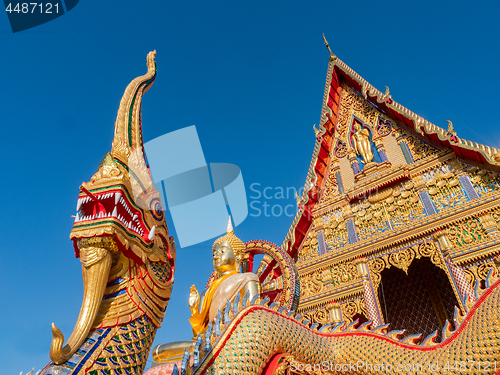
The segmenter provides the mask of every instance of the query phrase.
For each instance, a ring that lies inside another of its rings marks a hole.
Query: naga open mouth
[[[144,222],[143,211],[136,204],[131,202],[125,189],[119,186],[109,189],[90,192],[82,186],[80,195],[77,205],[77,213],[75,218],[74,229],[78,229],[82,227],[112,222],[120,226],[130,234],[140,238],[146,242],[151,242],[154,238],[154,226],[150,231]]]

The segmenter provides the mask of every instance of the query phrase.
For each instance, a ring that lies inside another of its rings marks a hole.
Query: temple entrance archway
[[[381,281],[378,291],[378,295],[385,323],[390,323],[390,329],[395,330],[406,329],[408,334],[422,333],[423,338],[435,331],[443,328],[446,320],[453,318],[454,307],[458,305],[453,289],[445,272],[430,262],[429,258],[414,259],[408,270],[408,274],[396,267],[392,267],[381,272]]]

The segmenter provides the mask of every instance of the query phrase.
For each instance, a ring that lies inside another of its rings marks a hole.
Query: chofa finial
[[[452,134],[453,135],[457,135],[456,131],[455,131],[453,126],[452,121],[448,120],[445,121],[448,122],[448,127],[447,129],[448,133]]]
[[[227,231],[226,229],[227,234],[234,233],[233,227],[232,224],[231,216],[229,214],[229,217],[227,227]]]
[[[338,57],[334,54],[333,54],[331,50],[324,34],[323,32],[323,35],[324,43],[328,50],[330,55],[330,61],[335,61],[337,58]]]

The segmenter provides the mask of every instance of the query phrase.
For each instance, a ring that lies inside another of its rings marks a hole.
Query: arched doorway
[[[381,272],[381,282],[377,292],[385,322],[390,324],[392,330],[406,329],[409,334],[422,333],[423,339],[434,331],[442,329],[447,319],[451,322],[453,316],[454,308],[458,303],[446,273],[441,269],[432,264],[428,258],[422,258],[413,260],[406,275],[400,268],[392,267]]]

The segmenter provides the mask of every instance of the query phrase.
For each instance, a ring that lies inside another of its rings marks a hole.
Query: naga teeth
[[[154,238],[155,230],[155,226],[153,226],[149,234],[148,238],[151,242]]]
[[[132,219],[133,220],[138,220],[138,215],[136,214],[135,213]]]
[[[113,217],[117,217],[117,209],[115,205],[113,212],[112,211],[112,215]]]
[[[79,198],[77,203],[77,207],[76,210],[79,211],[82,204],[82,200],[83,199]]]
[[[117,192],[119,193],[115,193],[115,205],[117,205],[120,200],[121,198],[122,200],[122,196],[121,193]]]

